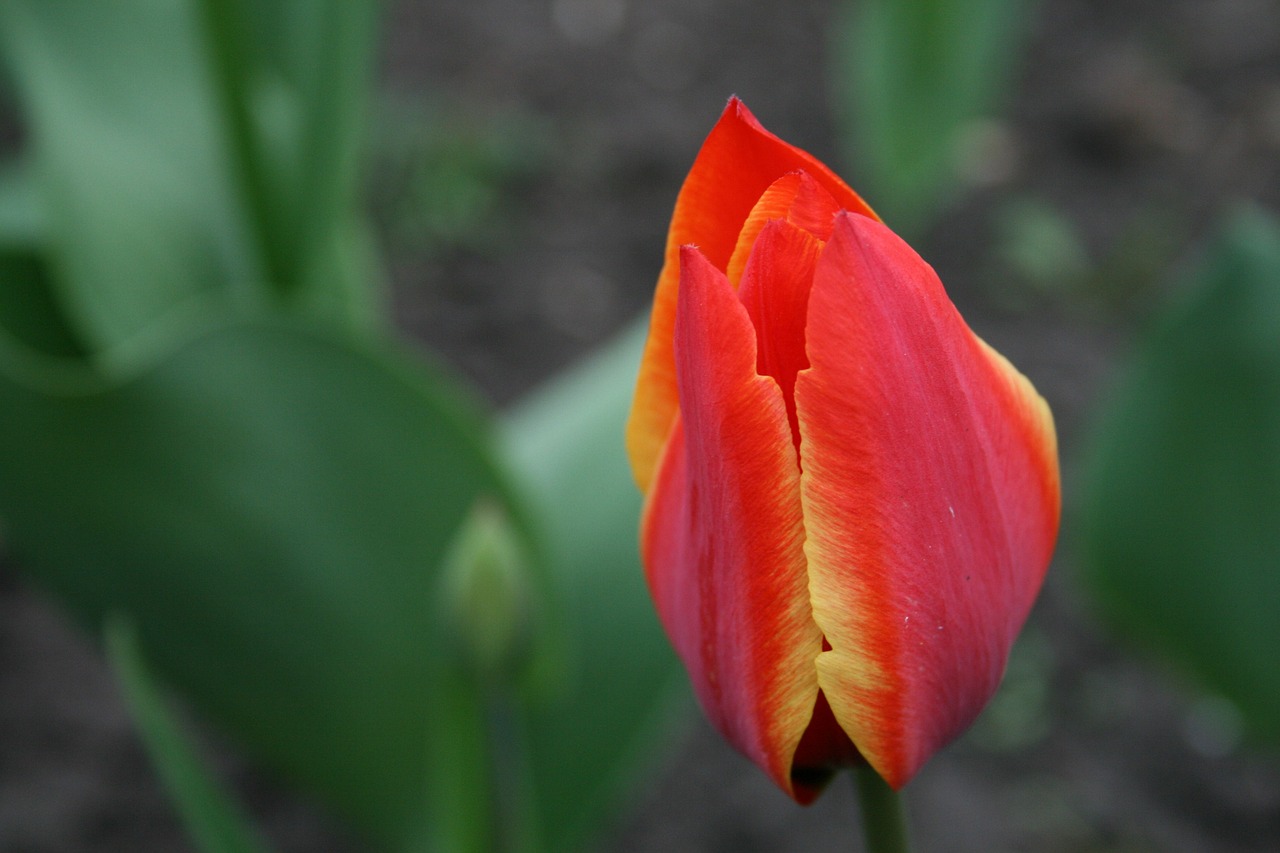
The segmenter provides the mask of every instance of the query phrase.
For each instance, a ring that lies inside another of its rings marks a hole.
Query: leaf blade
[[[515,503],[490,451],[483,422],[434,377],[392,348],[335,339],[303,326],[258,321],[214,330],[130,379],[68,394],[43,394],[0,376],[0,508],[13,548],[32,575],[92,625],[109,611],[129,614],[155,670],[263,759],[328,802],[373,836],[393,843],[418,831],[424,805],[432,796],[426,764],[432,741],[448,736],[436,703],[456,700],[433,695],[441,654],[432,607],[439,564],[458,524],[481,494]]]
[[[270,846],[248,822],[240,810],[213,780],[167,708],[159,687],[148,667],[132,625],[125,618],[108,617],[105,627],[105,643],[107,654],[135,723],[153,763],[174,800],[191,836],[205,853],[268,853]]]
[[[1280,291],[1280,224],[1258,212],[1236,214],[1223,228],[1179,299],[1158,318],[1100,419],[1089,458],[1081,523],[1086,559],[1084,577],[1116,630],[1165,655],[1178,669],[1237,704],[1255,735],[1280,740],[1280,679],[1273,662],[1280,653],[1280,626],[1274,616],[1274,602],[1280,599],[1280,532],[1274,510],[1280,503]]]
[[[645,587],[638,548],[640,501],[623,449],[622,437],[644,330],[637,325],[584,364],[531,395],[503,419],[503,438],[513,465],[536,504],[547,539],[553,586],[558,594],[552,618],[562,627],[567,658],[550,680],[545,695],[524,709],[531,791],[544,849],[574,849],[585,844],[664,754],[661,747],[690,706],[687,681],[658,623]]]

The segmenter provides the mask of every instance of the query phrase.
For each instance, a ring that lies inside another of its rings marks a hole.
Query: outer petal
[[[1047,406],[1024,377],[968,330],[933,272],[907,245],[876,221],[842,215],[820,261],[809,303],[807,345],[811,367],[797,378],[796,397],[802,439],[803,499],[814,616],[832,648],[818,658],[818,679],[837,720],[870,763],[894,788],[904,785],[931,754],[966,728],[995,691],[1016,634],[1026,618],[1051,557],[1060,512],[1055,433]]]
[[[796,455],[781,393],[773,379],[756,374],[755,335],[746,312],[725,277],[695,249],[684,249],[676,346],[682,407],[647,502],[642,528],[642,547],[647,577],[661,620],[685,665],[707,716],[726,738],[770,774],[780,787],[805,801],[818,791],[794,788],[790,776],[792,757],[812,714],[819,689],[813,662],[821,650],[821,635],[811,617]]]
[[[863,200],[827,167],[807,153],[787,143],[765,130],[740,101],[733,97],[703,145],[678,196],[668,236],[664,264],[658,280],[650,326],[627,431],[627,444],[634,474],[642,491],[647,491],[662,445],[666,440],[678,408],[674,359],[672,346],[678,286],[680,246],[696,244],[716,269],[725,270],[745,220],[764,191],[779,177],[799,169],[809,173],[845,209],[874,217]]]

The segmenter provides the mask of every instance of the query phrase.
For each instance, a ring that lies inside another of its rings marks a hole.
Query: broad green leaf
[[[530,778],[546,850],[569,850],[584,843],[632,789],[639,773],[661,757],[660,738],[671,733],[671,725],[688,694],[684,675],[660,628],[646,588],[638,552],[638,529],[641,501],[623,451],[624,426],[643,340],[643,329],[637,327],[589,362],[534,394],[505,419],[505,434],[511,457],[541,513],[548,539],[554,585],[559,593],[557,618],[568,660],[544,703],[534,706],[524,723],[530,746]]]
[[[222,117],[217,109],[200,34],[190,3],[167,0],[116,0],[108,4],[83,0],[8,0],[0,6],[0,42],[30,134],[31,155],[48,224],[46,244],[53,259],[61,300],[77,333],[106,360],[155,325],[182,313],[219,313],[234,305],[256,304],[263,276],[233,190]]]
[[[834,32],[834,90],[850,162],[859,165],[859,183],[872,206],[896,229],[909,234],[921,230],[955,187],[957,161],[968,130],[997,107],[1009,83],[1011,65],[1018,59],[1026,21],[1034,0],[845,0]]]
[[[270,847],[250,824],[242,811],[213,778],[169,709],[165,698],[140,649],[134,627],[124,617],[108,617],[105,630],[106,650],[136,725],[151,758],[175,802],[189,832],[204,853],[266,853]]]
[[[92,625],[108,613],[123,613],[136,624],[143,651],[162,678],[262,757],[385,842],[420,834],[419,822],[437,796],[427,786],[442,778],[464,779],[437,762],[459,754],[441,745],[477,734],[456,727],[484,725],[449,710],[473,700],[450,693],[466,683],[440,679],[445,666],[436,611],[442,558],[459,524],[480,496],[508,503],[508,491],[490,456],[482,423],[455,400],[445,384],[396,351],[371,344],[351,344],[287,324],[249,323],[211,331],[130,379],[75,395],[47,396],[0,376],[0,511],[8,542],[31,574]],[[427,755],[438,758],[428,774]]]
[[[1087,579],[1115,628],[1164,653],[1180,668],[1237,704],[1257,734],[1280,740],[1280,622],[1276,611],[1280,596],[1280,224],[1259,212],[1235,215],[1212,246],[1179,301],[1161,315],[1137,353],[1100,420],[1089,464],[1082,518],[1087,549]]]

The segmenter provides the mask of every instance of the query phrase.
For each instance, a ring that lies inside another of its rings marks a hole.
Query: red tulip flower
[[[628,430],[628,447],[636,479],[646,497],[641,536],[646,577],[661,620],[688,671],[700,703],[716,728],[798,802],[811,802],[837,769],[866,762],[895,790],[908,782],[930,756],[967,728],[998,687],[1010,649],[1039,591],[1056,539],[1060,502],[1055,433],[1049,409],[1026,378],[968,329],[932,269],[821,162],[771,134],[734,98],[704,144],[677,199]]]

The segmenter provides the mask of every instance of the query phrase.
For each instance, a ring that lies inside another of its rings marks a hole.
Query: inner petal
[[[807,231],[825,243],[831,236],[835,216],[840,210],[840,205],[831,194],[807,172],[799,170],[784,175],[768,187],[755,204],[740,230],[735,247],[725,269],[732,285],[739,286],[744,269],[760,233],[768,222],[775,219],[782,219]]]
[[[805,340],[805,332],[809,294],[823,242],[802,228],[780,219],[773,219],[764,225],[757,238],[744,270],[738,294],[755,328],[757,343],[757,373],[772,377],[778,384],[783,394],[793,439],[798,455],[800,438],[794,394],[797,373],[809,366]]]
[[[698,245],[716,269],[727,270],[745,218],[777,177],[801,170],[827,194],[837,200],[833,209],[846,209],[874,219],[875,215],[858,195],[820,161],[768,132],[737,98],[732,98],[703,146],[680,191],[668,233],[664,262],[655,293],[649,331],[627,427],[627,448],[634,475],[641,490],[647,492],[662,448],[678,410],[673,344],[681,246]],[[740,275],[730,273],[729,280],[736,286]]]
[[[791,778],[796,799],[803,804],[812,801],[825,787],[839,770],[865,764],[865,760],[839,724],[824,693],[819,690],[812,716],[796,749],[791,769]]]

